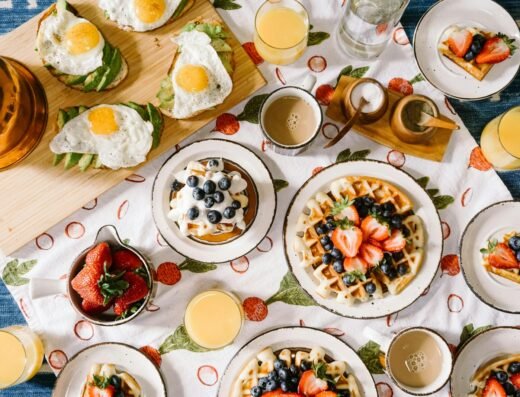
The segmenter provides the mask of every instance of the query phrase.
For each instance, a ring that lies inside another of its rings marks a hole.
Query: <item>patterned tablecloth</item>
[[[320,149],[329,137],[335,134],[339,126],[327,120],[313,148],[299,157],[291,158],[275,154],[264,140],[257,124],[255,104],[262,98],[256,96],[226,113],[179,146],[208,137],[226,138],[245,145],[263,158],[279,186],[277,216],[269,235],[254,251],[234,262],[217,265],[196,266],[170,249],[158,235],[151,216],[150,193],[155,175],[162,164],[178,147],[139,169],[136,174],[91,202],[3,261],[16,276],[4,280],[29,325],[41,335],[45,343],[47,356],[56,371],[78,350],[100,341],[117,341],[143,347],[159,361],[171,396],[215,396],[219,379],[230,359],[240,346],[262,331],[280,326],[302,324],[323,329],[341,338],[357,349],[363,346],[362,353],[375,377],[381,396],[405,395],[383,375],[375,357],[377,350],[360,333],[366,324],[388,335],[408,326],[421,325],[437,329],[455,347],[479,327],[494,324],[519,325],[520,317],[497,312],[478,300],[464,283],[456,256],[458,240],[465,225],[476,212],[493,202],[511,198],[511,194],[498,176],[478,155],[477,144],[466,128],[454,134],[443,163],[436,163],[404,155],[352,133],[330,150]],[[439,210],[443,223],[445,250],[440,269],[428,292],[409,308],[387,318],[368,321],[347,319],[332,314],[318,307],[296,286],[285,264],[282,239],[282,222],[291,198],[304,181],[323,167],[335,162],[369,157],[387,162],[408,172],[428,188]],[[147,311],[135,321],[120,327],[99,327],[82,320],[62,296],[32,302],[28,294],[27,277],[60,277],[66,273],[71,260],[78,251],[91,244],[99,227],[108,223],[114,224],[124,238],[150,256],[156,268],[169,261],[182,267],[181,280],[174,285],[160,284],[157,295]],[[378,78],[386,86],[402,88],[432,97],[442,111],[463,124],[445,97],[422,79],[414,62],[412,50],[402,27],[397,28],[390,46],[378,60],[371,62],[358,61],[342,55],[334,42],[333,31],[342,6],[340,1],[327,0],[327,7],[319,0],[306,0],[313,27],[310,34],[311,46],[295,65],[277,68],[262,62],[259,66],[269,85],[257,94],[262,95],[284,84],[298,83],[309,73],[314,73],[319,80],[313,92],[325,109],[339,73]],[[253,296],[260,311],[246,310],[248,318],[243,331],[233,345],[219,351],[201,352],[186,337],[182,323],[183,313],[189,298],[197,292],[216,285],[232,291],[243,300]],[[215,0],[223,17],[247,49],[251,44],[254,12],[262,0]],[[38,380],[0,393],[4,396],[50,394],[49,378],[44,378],[44,385],[36,387]],[[16,312],[3,299],[0,306],[0,324],[9,324]],[[0,1],[0,16],[12,1]],[[32,261],[29,266],[18,266],[26,261]],[[35,1],[29,1],[29,7],[37,6]],[[447,387],[440,395],[449,395]]]

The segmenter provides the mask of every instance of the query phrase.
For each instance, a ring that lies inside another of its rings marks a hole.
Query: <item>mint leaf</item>
[[[373,341],[369,341],[368,343],[363,346],[358,350],[358,354],[367,367],[369,371],[373,374],[383,374],[384,372],[383,366],[381,364],[380,359],[380,355],[384,354],[380,350],[380,345]]]
[[[209,350],[196,344],[188,335],[183,324],[176,329],[174,333],[166,338],[159,348],[160,355],[165,354],[175,350],[188,350],[194,352],[205,352]]]
[[[180,270],[185,270],[189,271],[193,273],[204,273],[215,270],[218,267],[215,264],[202,262],[190,259],[186,259],[178,266]]]
[[[18,259],[15,259],[7,263],[2,273],[2,278],[5,284],[11,286],[20,286],[25,285],[29,283],[29,279],[21,276],[26,274],[37,264],[37,260],[31,260],[20,263]]]
[[[353,200],[350,200],[348,197],[340,201],[334,202],[333,209],[332,207],[331,213],[332,215],[336,215],[340,213],[345,209],[349,207],[353,204]]]
[[[283,302],[291,305],[308,306],[312,306],[317,305],[299,285],[291,272],[287,272],[283,278],[280,284],[279,290],[275,294],[265,301],[266,305],[276,302]]]
[[[213,5],[216,8],[218,8],[226,10],[231,10],[240,9],[242,6],[234,2],[234,0],[214,0]]]
[[[259,122],[259,111],[262,105],[270,94],[261,94],[251,98],[246,104],[243,111],[236,117],[240,121],[247,121],[251,123],[258,124]]]
[[[276,179],[272,182],[274,183],[275,191],[278,192],[289,186],[288,182],[284,180],[279,179]]]
[[[309,32],[308,37],[307,45],[310,46],[318,45],[319,44],[326,40],[330,37],[330,34],[326,32],[320,32]]]

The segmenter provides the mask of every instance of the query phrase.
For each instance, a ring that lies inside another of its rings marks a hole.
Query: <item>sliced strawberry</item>
[[[317,394],[316,397],[336,397],[339,395],[335,392],[331,391],[324,391]]]
[[[517,373],[510,376],[510,382],[516,387],[514,388],[520,389],[520,373]]]
[[[112,271],[116,272],[124,270],[129,271],[134,271],[144,265],[137,255],[131,251],[126,249],[121,250],[117,251],[113,254],[113,267]]]
[[[361,224],[361,228],[365,239],[370,239],[378,241],[382,241],[387,239],[390,235],[390,232],[388,226],[384,224],[379,221],[373,216],[370,215],[363,219]]]
[[[83,300],[81,304],[82,309],[87,313],[90,314],[98,314],[108,310],[109,306],[110,305],[97,305],[96,303],[88,302],[90,301]]]
[[[350,258],[346,257],[344,260],[343,266],[344,266],[346,272],[349,272],[358,271],[364,274],[366,273],[369,267],[368,263],[363,259],[359,257]]]
[[[382,245],[383,245],[383,250],[389,252],[398,252],[402,250],[406,245],[407,243],[405,238],[402,233],[399,229],[395,229],[392,233],[389,239],[385,240]]]
[[[348,227],[345,229],[338,227],[334,230],[331,237],[333,244],[336,248],[340,250],[345,257],[354,257],[358,254],[359,248],[363,240],[363,235],[361,230],[357,227],[353,226],[354,227]]]
[[[302,394],[305,396],[315,396],[319,393],[328,389],[328,385],[326,381],[322,379],[317,378],[313,370],[306,370],[302,375],[299,382],[298,387],[298,393]]]
[[[503,387],[498,381],[496,378],[489,377],[487,381],[484,389],[482,395],[482,397],[506,397],[506,393]]]
[[[134,273],[128,272],[123,275],[123,280],[128,281],[129,286],[121,296],[116,298],[114,304],[114,312],[119,316],[123,315],[130,307],[132,303],[134,303],[146,297],[149,291],[148,285],[146,281],[140,276]]]
[[[476,63],[481,64],[494,64],[499,63],[503,61],[513,54],[516,48],[513,43],[515,39],[511,39],[506,36],[502,34],[498,34],[498,35],[487,40],[484,44],[483,48],[479,54],[475,58]]]
[[[92,385],[87,385],[86,395],[89,397],[111,397],[115,396],[116,390],[114,386],[109,384],[106,388],[102,389],[96,386]]]
[[[355,206],[354,205],[350,205],[350,206],[342,210],[339,214],[340,217],[344,219],[349,219],[352,223],[353,221],[354,225],[358,226],[360,222],[360,218],[357,210]]]
[[[106,266],[106,269],[109,269],[112,263],[112,257],[110,247],[107,242],[102,242],[90,250],[87,254],[85,260],[86,266],[92,266],[97,267],[101,272]]]
[[[382,260],[384,255],[382,250],[378,247],[368,243],[363,243],[360,248],[359,252],[362,259],[368,263],[372,267],[377,266]]]
[[[71,284],[72,288],[85,300],[90,302],[98,306],[104,306],[104,298],[98,285],[98,282],[103,273],[99,267],[87,266],[87,265],[72,279]]]
[[[303,395],[298,393],[288,392],[284,392],[280,389],[278,389],[273,391],[267,392],[262,394],[262,397],[303,397]]]
[[[511,269],[518,268],[519,266],[514,253],[505,243],[498,243],[488,255],[488,261],[490,265],[496,268],[503,269]]]
[[[463,57],[468,51],[472,43],[473,37],[472,33],[465,29],[461,30],[457,30],[451,33],[448,39],[448,47],[453,53],[459,57]]]

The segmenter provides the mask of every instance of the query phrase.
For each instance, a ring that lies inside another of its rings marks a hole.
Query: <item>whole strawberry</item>
[[[85,265],[81,271],[74,277],[71,283],[72,288],[80,295],[83,300],[87,301],[96,306],[103,306],[105,303],[104,298],[98,285],[98,282],[103,274],[102,270],[95,266],[89,266]]]
[[[112,262],[112,257],[110,247],[107,242],[102,242],[90,250],[87,254],[85,258],[85,265],[88,267],[92,266],[102,272],[105,268],[110,269]]]
[[[133,303],[137,302],[142,299],[146,297],[149,291],[148,284],[144,278],[132,272],[128,272],[123,275],[122,279],[128,283],[128,287],[123,294],[115,299],[114,304],[114,312],[119,316],[125,316]]]
[[[113,272],[126,271],[133,271],[139,268],[143,265],[141,259],[135,254],[131,251],[126,249],[121,250],[117,251],[113,254]]]

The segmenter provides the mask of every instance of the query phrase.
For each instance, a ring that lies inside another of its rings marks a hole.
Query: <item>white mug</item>
[[[301,153],[307,149],[311,143],[319,134],[321,126],[323,122],[323,116],[320,104],[310,92],[316,83],[316,77],[309,74],[300,86],[284,86],[270,93],[263,103],[259,111],[259,118],[260,126],[264,135],[271,143],[274,152],[284,155],[294,156]],[[271,137],[265,127],[265,115],[266,111],[273,102],[279,98],[288,96],[301,98],[309,104],[315,114],[316,124],[314,133],[305,141],[296,145],[286,145],[278,142]]]
[[[399,388],[407,393],[417,396],[424,396],[436,393],[446,384],[450,377],[453,367],[453,359],[451,351],[447,342],[441,335],[431,329],[423,327],[415,327],[404,329],[392,337],[384,335],[369,327],[365,327],[362,334],[367,338],[379,344],[381,349],[385,354],[386,372],[392,380]],[[427,333],[436,341],[442,356],[442,360],[440,373],[434,381],[428,385],[423,387],[415,387],[409,386],[401,382],[393,375],[391,365],[392,345],[403,336],[413,331],[418,331]]]

